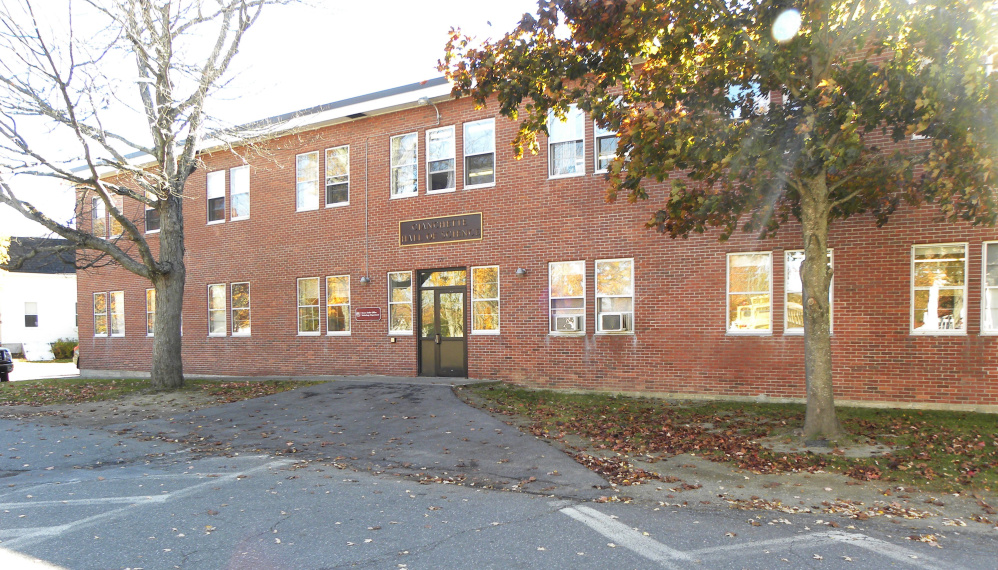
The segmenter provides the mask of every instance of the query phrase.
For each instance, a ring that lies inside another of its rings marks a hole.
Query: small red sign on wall
[[[380,321],[382,317],[382,312],[380,307],[364,307],[355,309],[355,321]]]

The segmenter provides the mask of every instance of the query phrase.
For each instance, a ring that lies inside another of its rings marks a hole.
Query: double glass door
[[[427,376],[467,377],[466,321],[465,317],[466,295],[466,271],[462,269],[438,270],[420,272],[419,314],[420,318],[420,375]]]

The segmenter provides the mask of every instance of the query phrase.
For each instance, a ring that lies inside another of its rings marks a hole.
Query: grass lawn
[[[466,387],[484,401],[490,411],[521,418],[535,435],[561,440],[575,434],[591,447],[649,461],[691,452],[714,461],[734,463],[737,467],[759,473],[814,471],[837,472],[861,480],[881,480],[929,491],[998,491],[998,415],[956,412],[839,407],[838,416],[849,436],[832,444],[831,453],[814,453],[805,449],[794,429],[803,426],[804,405],[690,401],[680,402],[599,394],[574,394],[543,390],[529,390],[506,384],[487,384]],[[846,458],[845,448],[877,443],[892,448],[887,452],[874,457]],[[778,444],[782,451],[774,451],[762,445],[759,440]]]
[[[133,393],[147,394],[156,392],[148,379],[119,379],[115,380],[70,378],[32,381],[11,382],[0,385],[0,405],[28,405],[37,406],[55,404],[78,403],[117,399]],[[203,392],[214,398],[217,403],[226,403],[269,395],[300,387],[316,384],[320,382],[288,381],[247,381],[195,380],[187,379],[179,392]]]

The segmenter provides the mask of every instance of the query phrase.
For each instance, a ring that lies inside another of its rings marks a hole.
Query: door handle
[[[440,344],[441,342],[441,336],[439,333],[435,335],[435,342],[436,344]]]

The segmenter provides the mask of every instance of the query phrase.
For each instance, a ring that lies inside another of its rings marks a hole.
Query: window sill
[[[471,190],[485,188],[492,188],[496,186],[495,182],[490,183],[473,185],[468,185],[464,186],[464,190]]]
[[[910,336],[923,337],[935,337],[933,336],[952,337],[967,336],[966,329],[962,330],[953,330],[949,331],[945,330],[923,331],[910,331]]]
[[[351,332],[349,331],[338,331],[334,332],[328,332],[327,331],[326,336],[340,337],[347,337],[351,336]]]
[[[433,190],[434,191],[428,190],[426,192],[427,195],[443,194],[447,194],[456,192],[456,188],[447,188],[449,189]]]
[[[578,338],[582,338],[586,336],[586,331],[570,332],[559,332],[549,331],[548,336],[555,337]]]
[[[124,332],[119,334],[112,334],[111,333],[110,338],[124,338],[125,336]]]
[[[249,333],[233,333],[230,335],[234,338],[247,338],[251,336],[251,334]]]
[[[152,333],[147,333],[146,337],[149,338],[153,338],[154,336],[154,334]]]
[[[296,209],[296,213],[303,212],[317,211],[319,209],[317,205],[316,207],[307,208],[303,209]]]
[[[225,223],[225,220],[215,220],[213,221],[208,221],[206,225],[216,225],[220,224]]]
[[[297,336],[302,337],[316,337],[321,336],[319,332],[303,332],[299,331],[297,335]]]
[[[235,222],[233,221],[238,221],[247,220],[251,218],[248,214],[247,216],[235,217],[230,218],[230,221]]]
[[[390,336],[413,336],[413,332],[411,331],[389,331],[388,334]]]
[[[328,204],[328,202],[325,206],[326,209],[333,208],[337,208],[349,206],[349,201],[345,202]]]
[[[594,336],[635,336],[635,331],[597,331]]]
[[[726,331],[726,336],[739,337],[737,336],[749,337],[772,336],[772,330],[758,331],[732,331],[728,330],[730,331]]]
[[[146,235],[155,234],[161,233],[160,232],[159,228],[155,230],[149,230],[145,232]]]
[[[416,192],[401,194],[390,195],[390,199],[392,200],[408,198],[415,197],[418,195],[418,189]]]
[[[208,334],[208,338],[224,338],[228,335],[224,334]]]
[[[500,335],[500,330],[487,330],[477,331],[473,330],[470,335],[477,336],[496,336]]]

